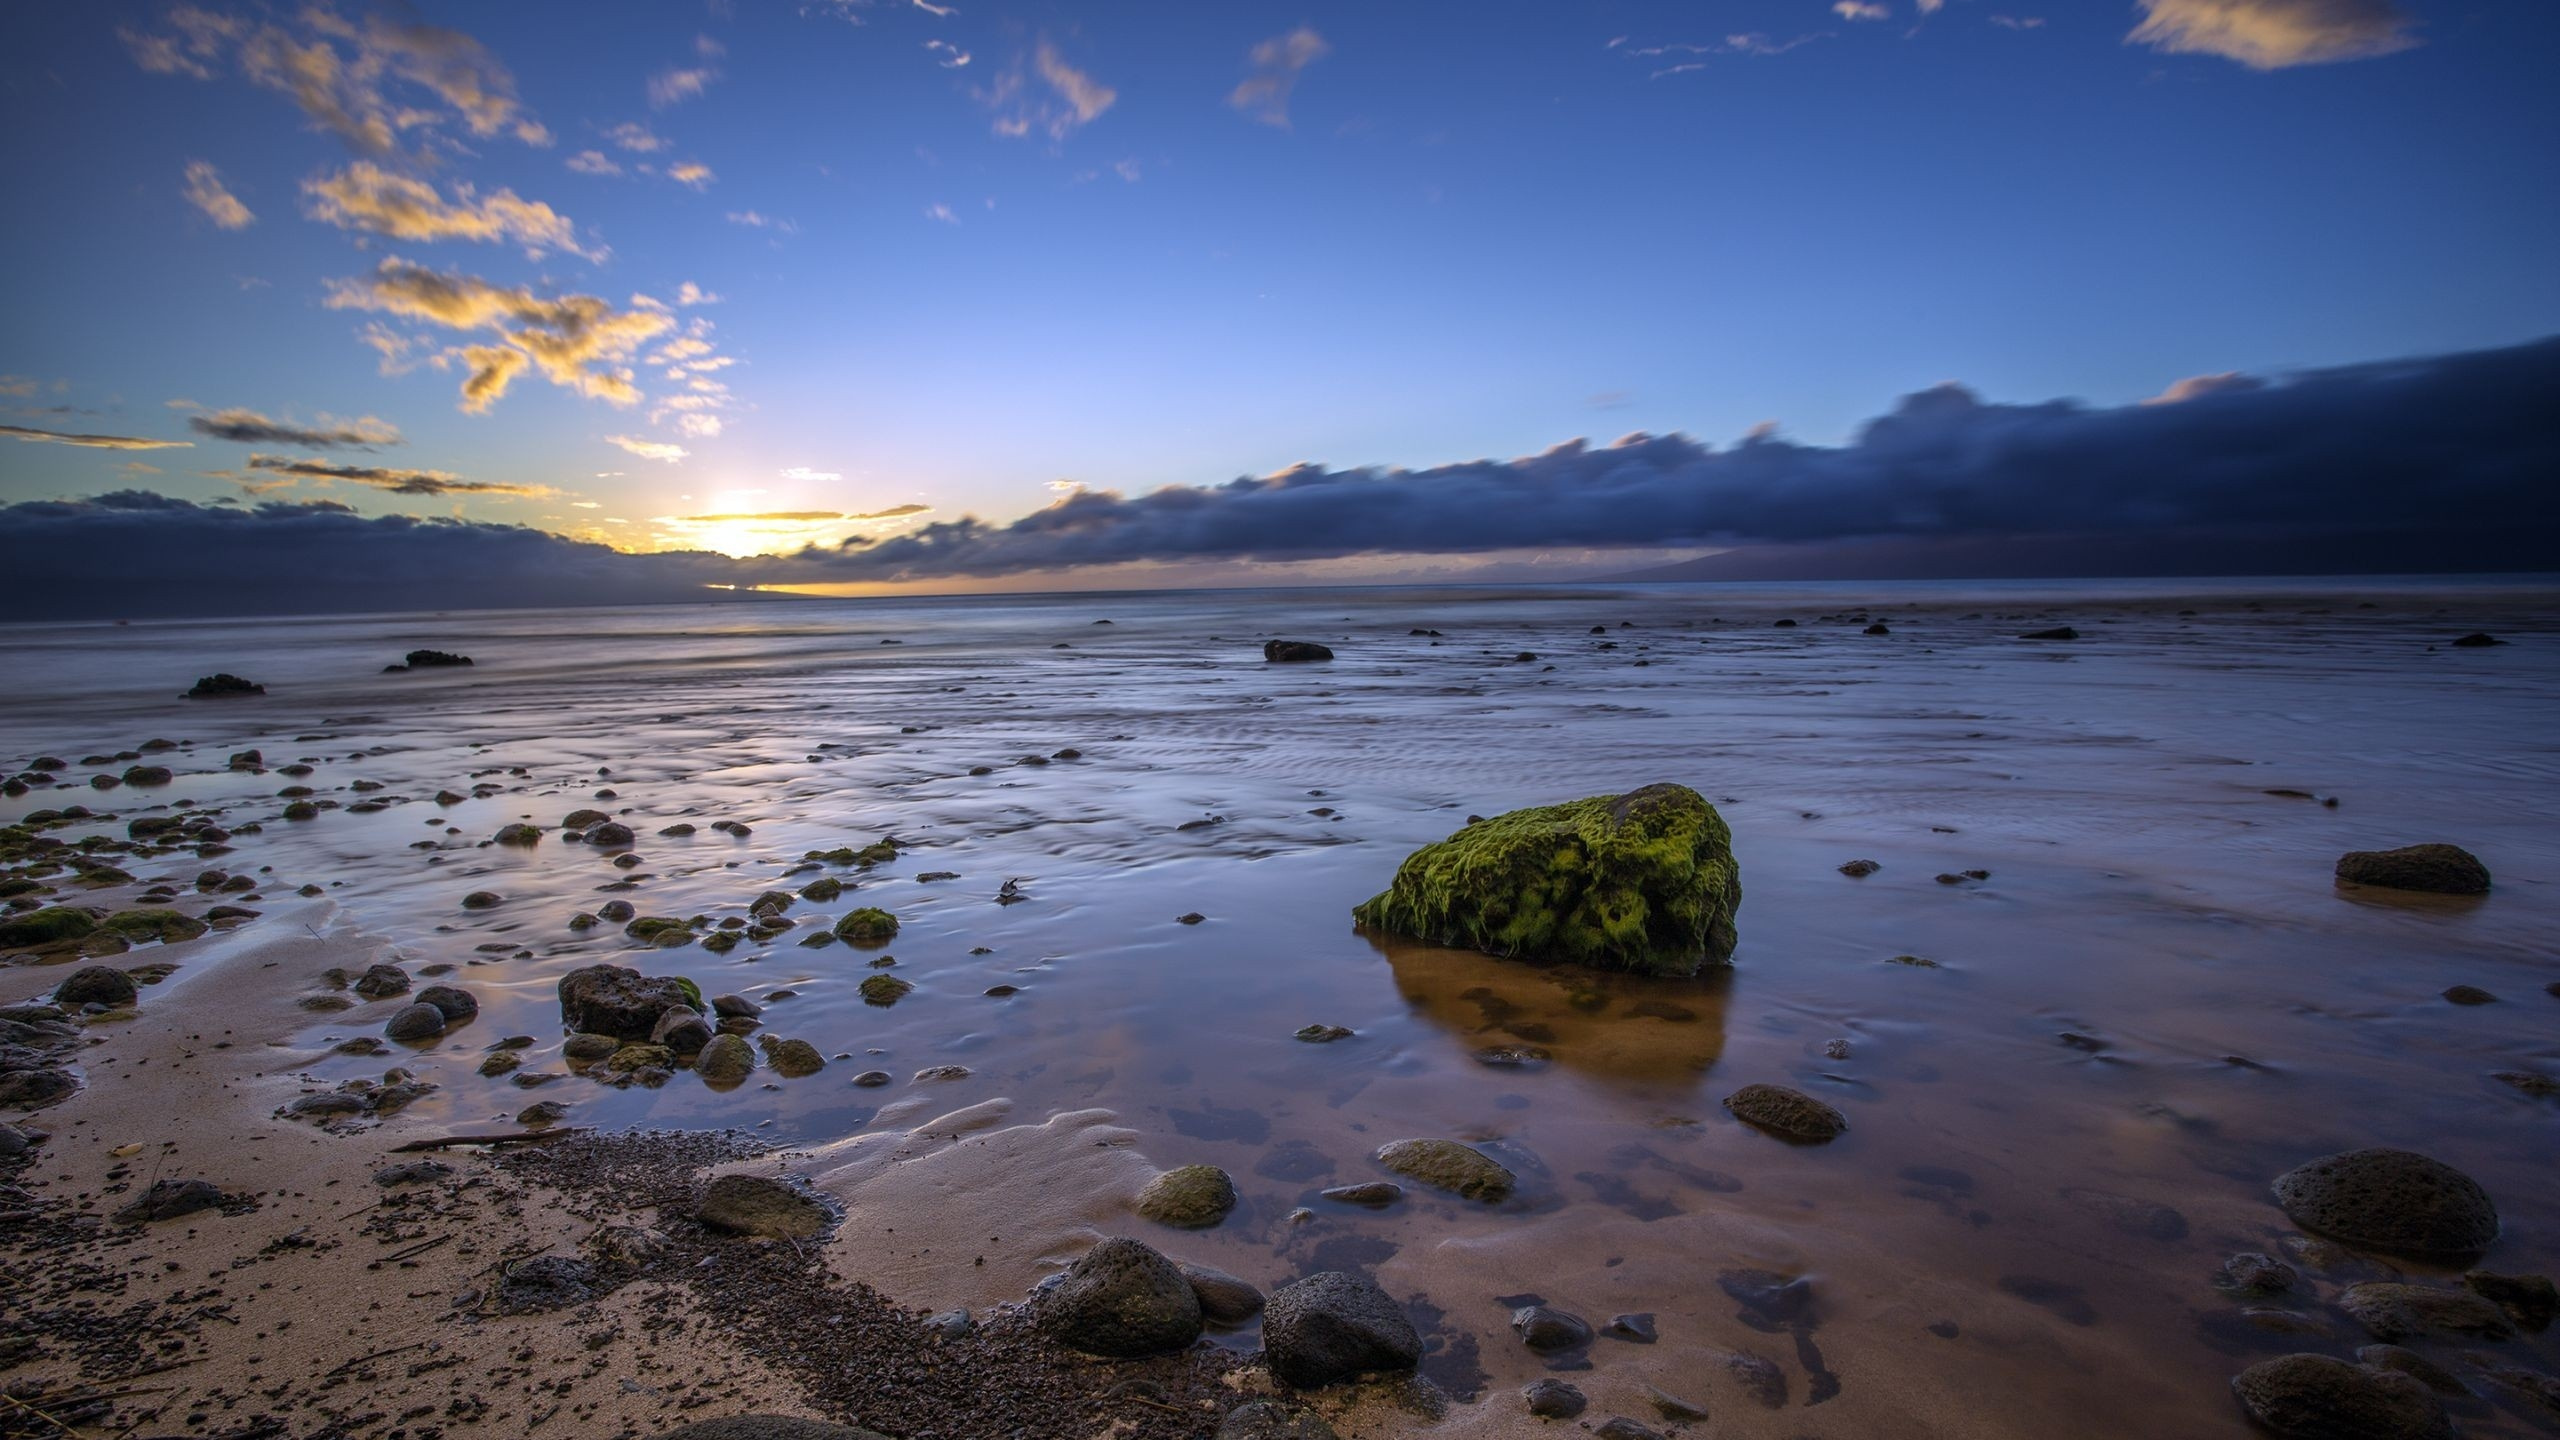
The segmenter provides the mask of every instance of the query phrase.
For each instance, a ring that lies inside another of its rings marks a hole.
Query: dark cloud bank
[[[12,579],[0,611],[20,617],[619,603],[702,597],[704,584],[951,580],[1136,562],[1279,561],[1387,553],[1445,554],[1529,547],[1743,546],[1736,552],[1674,569],[1681,578],[1825,578],[2546,570],[2560,568],[2560,337],[2509,348],[2303,372],[2271,383],[2230,376],[2179,387],[2175,401],[2099,409],[2068,402],[1993,404],[1953,385],[1913,394],[1837,448],[1757,436],[1721,449],[1675,434],[1418,471],[1294,469],[1277,476],[1130,496],[1083,491],[1009,525],[958,519],[883,540],[742,561],[706,554],[629,555],[519,527],[361,516],[333,503],[198,506],[141,492],[0,507],[0,565]]]

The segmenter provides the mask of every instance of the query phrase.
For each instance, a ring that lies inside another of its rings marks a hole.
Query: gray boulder
[[[2478,859],[2465,850],[2449,844],[2427,843],[2383,851],[2350,852],[2342,856],[2335,867],[2336,880],[2350,884],[2443,894],[2474,895],[2487,893],[2491,887],[2491,874]]]
[[[1318,1388],[1374,1371],[1411,1371],[1418,1365],[1422,1351],[1420,1336],[1397,1303],[1371,1279],[1330,1270],[1304,1278],[1275,1292],[1266,1304],[1263,1333],[1266,1360],[1276,1378],[1294,1389]]]
[[[2329,1155],[2306,1163],[2278,1178],[2272,1188],[2285,1213],[2301,1227],[2357,1246],[2410,1255],[2461,1255],[2484,1250],[2499,1234],[2498,1212],[2487,1194],[2466,1174],[2430,1157],[2405,1150],[2375,1147]]]
[[[421,1001],[407,1005],[393,1015],[385,1025],[384,1034],[391,1039],[401,1041],[418,1041],[432,1039],[442,1035],[448,1025],[444,1012],[432,1004]]]
[[[2253,1419],[2284,1440],[2447,1440],[2454,1432],[2438,1401],[2423,1383],[2405,1374],[2362,1367],[2326,1356],[2305,1353],[2284,1356],[2251,1366],[2232,1381],[2233,1392]]]
[[[1201,1306],[1189,1280],[1172,1261],[1135,1239],[1115,1237],[1102,1241],[1082,1257],[1039,1300],[1035,1318],[1038,1329],[1051,1340],[1088,1354],[1119,1359],[1183,1349],[1201,1335]]]

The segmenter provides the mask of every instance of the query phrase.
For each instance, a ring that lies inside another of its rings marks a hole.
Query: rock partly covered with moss
[[[558,984],[563,1020],[573,1031],[646,1042],[663,1013],[679,1006],[699,1009],[702,1003],[698,988],[689,980],[672,976],[644,977],[639,972],[623,967],[597,964],[569,972]]]
[[[54,906],[0,917],[0,947],[32,947],[82,939],[97,929],[98,917],[90,911],[66,906]]]
[[[1161,1173],[1142,1190],[1135,1204],[1140,1214],[1158,1223],[1179,1228],[1205,1228],[1218,1224],[1237,1204],[1237,1192],[1228,1173],[1215,1165],[1189,1164]]]
[[[1742,894],[1728,829],[1712,806],[1685,785],[1655,784],[1628,793],[1515,811],[1480,821],[1407,857],[1389,889],[1355,909],[1355,919],[1366,928],[1507,957],[1571,962],[1658,975],[1690,976],[1704,963],[1728,963],[1736,942],[1735,915]]]
[[[2384,851],[2361,851],[2344,854],[2335,867],[2336,879],[2349,884],[2445,894],[2466,895],[2486,894],[2491,888],[2491,874],[2479,859],[2460,847],[2441,843],[2425,843]]]
[[[1450,1139],[1409,1139],[1393,1142],[1380,1148],[1374,1156],[1381,1164],[1416,1181],[1469,1198],[1497,1202],[1509,1196],[1516,1179],[1507,1168],[1472,1147]]]

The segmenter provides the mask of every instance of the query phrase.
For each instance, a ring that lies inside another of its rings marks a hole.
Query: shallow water
[[[182,800],[267,824],[226,857],[138,867],[142,879],[257,870],[271,911],[309,881],[416,967],[450,963],[483,1014],[406,1061],[443,1088],[418,1108],[457,1125],[502,1119],[536,1097],[571,1101],[575,1124],[752,1125],[797,1146],[892,1132],[1001,1098],[1013,1124],[1100,1108],[1154,1166],[1211,1161],[1235,1174],[1244,1202],[1216,1231],[1147,1238],[1270,1286],[1306,1269],[1364,1266],[1439,1317],[1428,1372],[1464,1396],[1452,1427],[1492,1431],[1517,1419],[1507,1390],[1545,1371],[1506,1331],[1507,1298],[1531,1293],[1590,1318],[1654,1311],[1662,1343],[1595,1342],[1575,1379],[1606,1414],[1650,1415],[1640,1382],[1707,1404],[1730,1435],[2247,1435],[2224,1381],[2256,1356],[2366,1342],[2326,1301],[2341,1283],[2412,1266],[2360,1260],[2320,1273],[2276,1334],[2210,1286],[2222,1257],[2292,1235],[2266,1182],[2310,1156],[2369,1143],[2424,1149],[2478,1177],[2507,1219],[2489,1268],[2546,1274],[2560,1263],[2560,1107],[2490,1079],[2497,1070],[2560,1072],[2559,833],[2560,594],[2520,584],[2182,584],[1325,591],[808,603],[1,630],[0,762],[185,741],[168,787],[56,790],[0,803],[0,819],[77,801],[124,820]],[[1735,968],[1683,983],[1594,976],[1362,936],[1348,918],[1409,849],[1481,814],[1665,780],[1694,784],[1732,825],[1745,888]],[[542,1037],[526,1068],[558,1071],[558,976],[605,958],[767,1000],[766,1028],[841,1057],[807,1080],[615,1091],[573,1077],[533,1092],[474,1073],[485,1045],[510,1032]],[[647,914],[739,916],[809,851],[891,836],[904,846],[770,944],[658,950],[566,920],[620,894]],[[1416,1193],[1384,1213],[1330,1204],[1316,1190],[1384,1175],[1368,1152],[1410,1134],[1476,1140],[1521,1175],[1520,1193],[1495,1208]],[[900,1298],[935,1307],[1010,1297],[1071,1251],[1048,1241],[938,1258],[857,1203]],[[2437,838],[2464,844],[2498,876],[2481,902],[2393,902],[2331,884],[2337,854]],[[1731,1122],[1719,1099],[1756,1079],[1806,1088],[1850,1115],[1838,1142],[1794,1148]],[[1145,1234],[1116,1189],[1048,1197],[1028,1160],[1018,1196],[900,1191],[900,1205],[1068,1214]],[[499,825],[595,805],[639,831],[637,868],[549,835],[530,852],[482,845]],[[312,762],[321,799],[399,804],[282,823],[279,776],[222,773],[227,753]],[[1773,1319],[1718,1283],[1744,1269],[1811,1277],[1811,1309]],[[892,909],[902,932],[877,950],[796,943],[860,903]],[[1733,1351],[1775,1360],[1790,1378],[1784,1410],[1761,1409],[1726,1372]],[[267,682],[264,699],[185,703],[176,692],[215,668]],[[2472,1435],[2546,1433],[2492,1397],[2457,1407]],[[468,671],[374,673],[419,645],[474,655]],[[885,1009],[854,993],[884,953],[916,991]],[[1332,643],[1332,665],[1264,665],[1270,635]],[[378,1029],[387,1004],[314,1019],[310,1045]],[[2480,1352],[2550,1371],[2553,1342],[2537,1336]],[[377,1075],[388,1061],[325,1056],[314,1077]],[[2484,651],[2442,648],[2471,628],[2518,642]],[[2023,643],[2017,632],[2068,621],[2078,642]],[[1317,1021],[1357,1032],[1325,1046],[1291,1038]],[[2500,997],[2470,1008],[2438,998],[2458,982]],[[1484,1063],[1495,1046],[1543,1052],[1522,1066]],[[479,779],[505,792],[438,807]]]

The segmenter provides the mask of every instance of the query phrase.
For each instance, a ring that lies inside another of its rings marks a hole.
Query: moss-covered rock
[[[875,974],[865,977],[858,987],[861,996],[867,1003],[878,1006],[891,1006],[915,988],[905,980],[885,974]]]
[[[1419,1182],[1469,1198],[1497,1202],[1509,1196],[1516,1179],[1508,1169],[1469,1145],[1447,1139],[1408,1139],[1390,1143],[1377,1151],[1375,1157],[1384,1166]]]
[[[865,907],[849,913],[832,928],[837,938],[856,943],[879,943],[894,938],[900,928],[897,919],[887,911],[874,907]]]
[[[1629,793],[1515,811],[1472,823],[1449,839],[1418,849],[1403,862],[1390,889],[1354,909],[1355,920],[1366,928],[1506,957],[1563,961],[1657,975],[1690,976],[1706,963],[1727,963],[1736,944],[1735,915],[1742,894],[1728,829],[1713,807],[1688,787],[1657,783]]]
[[[89,911],[65,906],[53,906],[0,918],[0,946],[30,947],[83,938],[97,927],[97,919]]]
[[[1139,1213],[1149,1219],[1172,1227],[1196,1229],[1211,1227],[1222,1221],[1237,1203],[1237,1193],[1229,1173],[1214,1165],[1189,1164],[1161,1173],[1144,1188],[1135,1202]]]
[[[102,927],[132,940],[157,940],[170,943],[196,938],[207,933],[209,927],[204,921],[172,909],[149,908],[118,912],[100,922]]]

